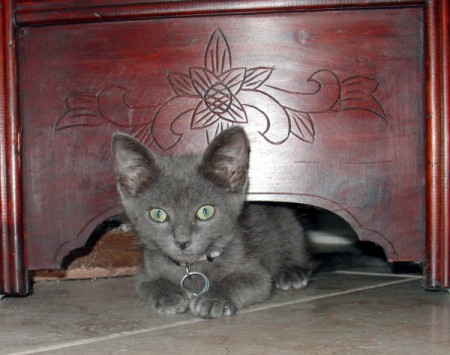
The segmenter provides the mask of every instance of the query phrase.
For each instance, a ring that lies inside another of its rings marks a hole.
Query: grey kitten
[[[143,246],[143,267],[137,281],[137,291],[139,296],[150,303],[155,310],[167,313],[182,313],[190,310],[194,315],[204,318],[214,318],[233,315],[242,307],[266,300],[275,286],[284,290],[305,288],[308,282],[310,262],[306,252],[304,230],[290,209],[285,207],[245,202],[248,184],[249,142],[244,130],[236,126],[223,132],[215,138],[202,156],[182,156],[162,157],[154,155],[141,143],[126,134],[116,134],[113,138],[113,150],[119,190],[126,213]]]

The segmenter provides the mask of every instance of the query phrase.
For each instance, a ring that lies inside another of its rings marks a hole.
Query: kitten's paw
[[[275,281],[275,287],[279,289],[285,290],[294,289],[301,289],[305,288],[308,284],[309,280],[310,272],[302,270],[301,268],[291,268],[281,273]]]
[[[171,314],[184,313],[189,309],[190,299],[185,293],[180,292],[178,293],[168,294],[160,297],[153,302],[153,309],[161,313]]]
[[[207,295],[200,295],[192,300],[190,304],[190,308],[193,314],[202,318],[218,318],[226,316],[233,316],[236,312],[236,306],[230,301],[219,297],[215,298],[211,298]]]

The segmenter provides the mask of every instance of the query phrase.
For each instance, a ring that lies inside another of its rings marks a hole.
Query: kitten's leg
[[[183,313],[189,309],[191,298],[186,292],[177,285],[174,284],[169,281],[162,279],[151,281],[141,278],[137,284],[137,292],[140,297],[151,305],[153,309],[159,312],[168,314]]]
[[[292,267],[282,271],[275,279],[274,284],[276,288],[284,290],[295,289],[301,289],[305,288],[308,284],[310,275],[311,275],[311,271],[298,267]]]
[[[271,280],[268,274],[241,274],[233,274],[218,282],[218,285],[212,285],[207,293],[195,297],[190,304],[190,309],[194,315],[204,318],[217,318],[234,315],[238,309],[248,305],[264,301],[270,296],[271,290]]]

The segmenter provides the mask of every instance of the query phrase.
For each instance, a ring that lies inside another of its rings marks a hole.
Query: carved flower
[[[176,145],[183,134],[191,130],[205,130],[208,143],[223,130],[234,124],[247,124],[251,120],[252,127],[257,126],[262,137],[271,144],[283,144],[291,134],[304,142],[313,142],[315,135],[314,125],[309,114],[310,109],[315,110],[316,102],[320,101],[320,107],[328,110],[336,104],[340,93],[339,81],[335,75],[328,71],[318,71],[308,80],[318,85],[319,90],[315,89],[312,94],[293,92],[265,84],[273,72],[273,67],[233,68],[230,48],[225,37],[220,29],[215,29],[210,38],[204,54],[204,67],[193,67],[188,70],[188,74],[165,72],[175,96],[166,101],[155,114],[151,129],[151,135],[158,146],[163,149],[168,149]],[[323,87],[326,87],[325,96],[321,95]]]
[[[121,129],[129,129],[129,132],[147,144],[155,143],[162,149],[169,149],[175,146],[184,134],[193,130],[205,130],[208,143],[223,130],[234,124],[248,124],[259,133],[270,144],[282,144],[291,136],[305,142],[312,143],[315,139],[315,129],[311,114],[318,114],[332,111],[357,110],[364,110],[387,120],[386,113],[374,94],[377,89],[379,82],[373,78],[353,76],[341,81],[333,71],[323,69],[317,70],[306,80],[311,89],[307,92],[299,92],[295,90],[296,79],[292,78],[293,88],[288,89],[266,84],[273,71],[271,67],[233,68],[230,48],[221,30],[217,28],[210,37],[205,51],[203,67],[190,67],[187,74],[166,71],[166,75],[174,95],[163,102],[149,106],[134,106],[127,101],[127,88],[115,85],[101,89],[97,94],[81,93],[66,98],[67,109],[58,119],[54,126],[55,131],[76,127],[94,127],[109,123]]]
[[[168,128],[172,134],[180,136],[188,129],[193,130],[206,129],[208,142],[219,133],[233,124],[248,124],[246,111],[238,95],[244,90],[258,89],[270,76],[273,69],[268,67],[250,68],[232,68],[230,51],[226,39],[218,28],[211,36],[205,52],[205,67],[190,67],[187,74],[166,72],[170,84],[176,96],[167,102],[156,115],[152,131],[158,145],[166,147],[170,138],[166,133]],[[167,112],[172,110],[173,114],[170,127],[162,127],[167,124]],[[185,126],[186,116],[190,117],[190,127]],[[180,106],[187,110],[180,115]],[[197,101],[191,100],[198,97]]]
[[[179,95],[198,96],[200,99],[192,115],[191,129],[200,129],[215,126],[217,131],[220,127],[227,126],[236,123],[247,123],[247,117],[244,109],[237,96],[244,83],[246,72],[245,68],[236,68],[228,70],[218,75],[205,68],[190,68],[189,72],[189,76],[182,74],[168,74],[170,81],[175,92]]]

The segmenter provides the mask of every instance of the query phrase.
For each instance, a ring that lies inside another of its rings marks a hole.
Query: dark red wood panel
[[[23,28],[19,34],[20,107],[23,120],[23,173],[25,225],[30,269],[58,267],[63,256],[71,249],[82,246],[95,225],[119,210],[110,156],[110,135],[118,130],[132,133],[163,154],[202,150],[216,131],[232,122],[245,126],[251,138],[252,148],[250,199],[257,199],[308,203],[329,209],[342,216],[354,227],[361,239],[374,241],[384,247],[391,260],[423,261],[425,256],[425,140],[423,10],[414,8],[250,14],[227,16],[167,18],[105,23],[74,24]]]

